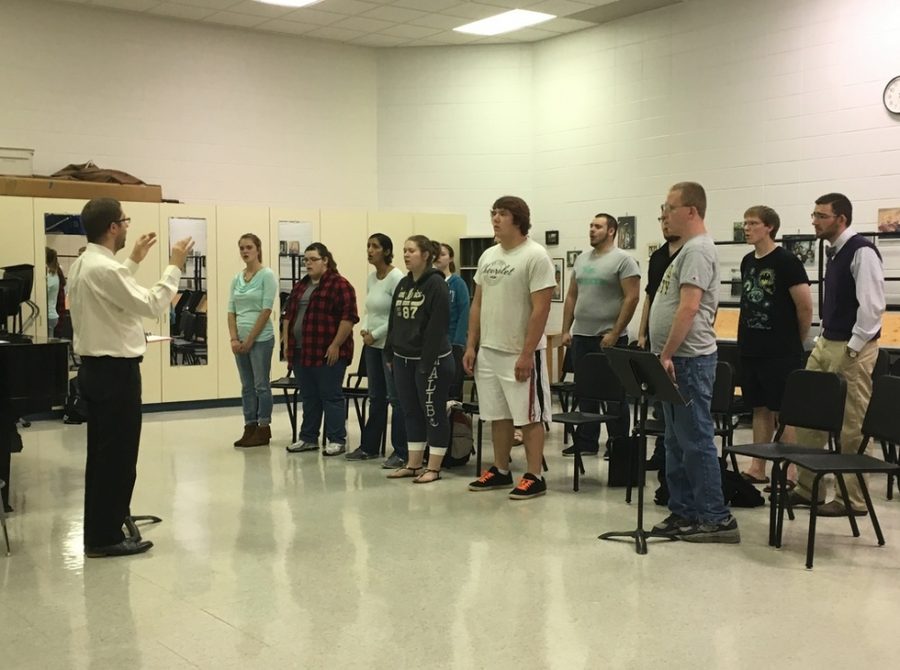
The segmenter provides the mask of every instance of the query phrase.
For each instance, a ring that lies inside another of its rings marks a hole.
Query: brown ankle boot
[[[271,436],[271,431],[269,426],[256,426],[255,430],[241,446],[246,447],[266,446],[269,445]]]
[[[244,431],[242,436],[238,440],[234,442],[234,446],[237,447],[247,446],[246,442],[254,433],[258,427],[257,423],[252,423],[244,425]]]

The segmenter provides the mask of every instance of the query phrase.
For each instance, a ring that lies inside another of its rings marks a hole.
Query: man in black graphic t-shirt
[[[774,434],[787,376],[793,371],[802,367],[803,344],[807,337],[812,317],[812,307],[808,277],[801,261],[774,242],[780,223],[778,214],[766,205],[749,208],[744,216],[744,229],[747,242],[754,245],[754,251],[746,255],[741,262],[742,291],[738,335],[738,343],[741,357],[743,398],[753,409],[753,442],[769,442]],[[753,459],[750,468],[742,475],[752,483],[766,483],[765,460]]]

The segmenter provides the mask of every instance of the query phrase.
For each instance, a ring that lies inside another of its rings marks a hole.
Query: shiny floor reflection
[[[590,457],[580,493],[571,492],[572,460],[562,458],[559,429],[554,427],[547,448],[549,495],[536,501],[512,502],[501,492],[467,493],[474,465],[446,473],[442,481],[423,486],[386,479],[378,461],[353,463],[312,453],[286,454],[289,430],[284,408],[278,405],[272,447],[240,451],[230,446],[242,431],[238,408],[146,415],[134,512],[158,514],[165,522],[143,531],[156,545],[149,553],[132,558],[83,559],[81,541],[84,427],[42,421],[23,431],[25,451],[13,457],[13,514],[8,521],[14,555],[0,558],[0,632],[5,665],[19,669],[118,668],[741,668],[823,664],[833,667],[859,663],[861,647],[868,664],[892,662],[900,603],[900,500],[886,501],[883,478],[870,485],[888,544],[878,548],[868,519],[861,519],[861,538],[852,539],[846,519],[821,519],[814,571],[803,568],[808,514],[787,525],[783,550],[768,548],[766,509],[736,510],[744,540],[738,547],[653,543],[647,556],[636,556],[631,545],[597,541],[600,532],[634,527],[635,507],[624,504],[624,489],[607,489],[605,463]],[[647,526],[665,514],[648,500]],[[351,421],[351,447],[359,433]],[[519,449],[514,466],[525,462]]]

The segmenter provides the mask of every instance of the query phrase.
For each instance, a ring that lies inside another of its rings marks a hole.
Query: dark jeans
[[[345,445],[347,437],[343,394],[342,386],[347,364],[340,360],[333,365],[311,366],[301,366],[299,355],[295,355],[293,368],[299,389],[303,413],[299,437],[302,442],[317,443],[324,414],[324,430],[327,442]]]
[[[438,359],[433,367],[426,373],[420,361],[395,355],[393,361],[393,373],[400,402],[404,409],[406,420],[406,431],[409,442],[422,444],[427,442],[431,449],[431,453],[449,447],[451,434],[447,412],[448,393],[455,367],[455,363],[452,355],[447,355]]]
[[[128,515],[135,482],[142,421],[140,359],[83,356],[77,377],[87,410],[87,454],[85,474],[84,545],[91,548],[116,544],[125,539],[122,527]]]
[[[624,437],[628,436],[630,425],[630,414],[628,401],[620,403],[607,403],[606,411],[611,413],[616,412],[620,418],[606,423],[609,438]],[[574,440],[579,446],[581,451],[595,452],[599,451],[600,424],[580,426],[576,428]],[[576,370],[581,359],[588,354],[601,352],[599,336],[588,336],[574,335],[572,339],[573,355],[573,364]],[[597,413],[600,411],[599,402],[579,399],[578,409],[583,412]],[[627,336],[621,336],[615,346],[627,346],[628,342]]]
[[[379,454],[381,441],[387,427],[387,408],[389,402],[392,409],[391,428],[391,443],[394,450],[400,458],[407,460],[407,442],[404,412],[397,397],[393,376],[387,366],[382,349],[365,346],[363,352],[365,357],[369,398],[369,409],[368,416],[361,438],[361,447],[368,454],[375,455]]]

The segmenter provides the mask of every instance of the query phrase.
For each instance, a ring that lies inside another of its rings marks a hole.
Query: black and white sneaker
[[[677,514],[672,513],[660,522],[654,525],[650,531],[651,535],[675,538],[681,531],[689,529],[695,524],[690,520]]]
[[[515,500],[525,500],[545,495],[547,490],[545,481],[543,477],[539,478],[530,473],[525,473],[517,485],[509,494],[509,498]]]
[[[740,533],[737,522],[732,514],[720,523],[697,522],[687,529],[683,529],[676,535],[681,541],[699,543],[726,543],[735,544],[740,543]]]
[[[513,482],[511,473],[502,474],[494,465],[488,470],[484,471],[480,478],[470,483],[467,488],[471,491],[483,491],[510,487]]]

